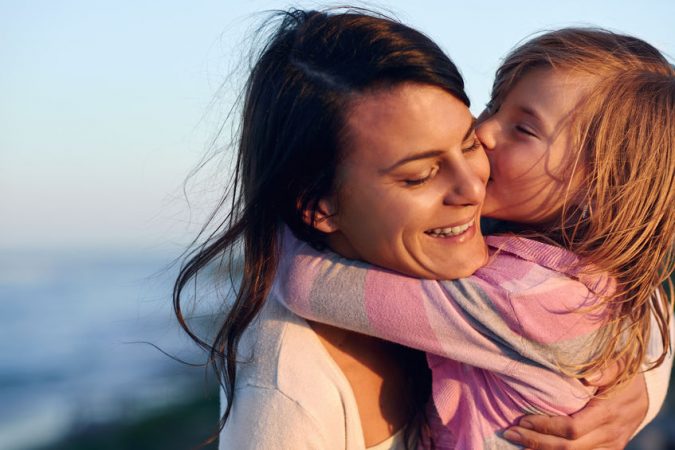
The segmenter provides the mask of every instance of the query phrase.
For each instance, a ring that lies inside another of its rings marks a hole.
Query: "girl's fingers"
[[[595,440],[596,436],[593,433],[585,435],[575,440],[570,440],[559,436],[548,434],[543,434],[531,429],[516,426],[510,428],[504,432],[504,438],[515,444],[535,450],[595,450],[599,448],[600,441]]]

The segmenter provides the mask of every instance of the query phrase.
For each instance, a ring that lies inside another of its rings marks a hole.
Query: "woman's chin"
[[[465,246],[461,250],[442,259],[436,261],[430,265],[428,272],[425,276],[417,276],[421,278],[441,280],[449,280],[463,278],[473,275],[479,269],[487,263],[488,257],[487,247],[484,242],[482,236],[469,246]]]

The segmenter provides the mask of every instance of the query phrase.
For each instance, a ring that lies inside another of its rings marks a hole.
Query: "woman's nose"
[[[485,181],[479,174],[474,171],[472,166],[464,161],[456,166],[450,175],[452,177],[450,187],[444,198],[444,204],[449,205],[477,205],[483,202],[485,195]]]

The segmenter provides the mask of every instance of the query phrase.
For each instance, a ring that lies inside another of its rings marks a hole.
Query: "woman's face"
[[[571,147],[569,117],[591,81],[591,77],[572,72],[550,69],[536,69],[523,77],[507,95],[497,111],[480,123],[476,132],[485,147],[490,163],[491,171],[483,212],[485,216],[522,223],[541,224],[555,220],[560,212],[568,189],[572,196],[579,187],[583,167],[573,171],[576,157]]]
[[[348,112],[345,153],[345,159],[338,172],[340,186],[336,197],[328,201],[329,209],[337,213],[328,220],[333,228],[328,241],[334,250],[349,258],[361,259],[380,266],[413,276],[425,278],[448,279],[470,275],[486,262],[487,252],[479,225],[479,217],[489,171],[489,167],[484,151],[474,132],[474,118],[463,103],[442,89],[427,85],[407,83],[392,88],[374,91],[357,99]]]

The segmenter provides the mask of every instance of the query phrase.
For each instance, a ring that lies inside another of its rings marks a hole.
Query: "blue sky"
[[[190,209],[182,193],[183,181],[207,150],[227,112],[242,71],[230,75],[247,49],[249,32],[261,19],[257,12],[291,6],[321,7],[326,2],[293,2],[252,0],[190,1],[44,1],[0,0],[0,60],[4,62],[0,77],[0,247],[133,247],[150,248],[179,247],[188,242],[227,179],[227,169],[214,163],[188,186]],[[366,3],[372,7],[385,6],[405,22],[429,34],[448,52],[464,74],[475,112],[479,112],[487,98],[490,84],[500,58],[519,41],[536,31],[570,25],[595,25],[639,36],[675,57],[675,1],[589,1],[560,2],[510,1],[398,1]]]

